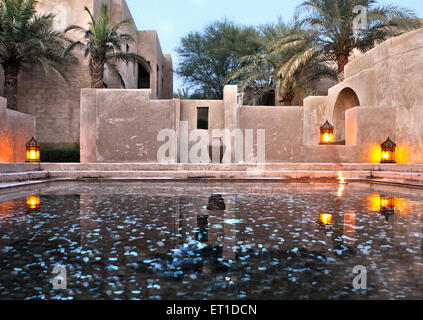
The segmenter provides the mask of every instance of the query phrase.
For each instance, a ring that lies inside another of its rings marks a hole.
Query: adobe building
[[[46,75],[35,65],[31,66],[19,75],[18,90],[18,111],[36,117],[36,137],[41,144],[57,147],[69,147],[80,141],[80,102],[81,88],[90,88],[90,77],[88,65],[88,59],[84,59],[82,51],[75,49],[72,53],[78,58],[79,62],[69,66],[66,75],[68,79],[67,85],[61,78],[51,72]],[[150,63],[151,73],[146,72],[143,67],[135,63],[121,64],[120,67],[127,89],[150,89],[152,99],[171,99],[173,95],[173,77],[172,60],[170,54],[163,54],[156,31],[138,31],[125,0],[39,0],[36,11],[55,14],[54,28],[59,31],[63,31],[70,25],[88,26],[89,16],[84,10],[85,5],[95,16],[103,3],[108,5],[112,26],[125,19],[131,19],[132,23],[122,28],[121,32],[130,34],[136,41],[125,49],[143,56]],[[121,88],[120,82],[105,71],[105,85],[109,88]],[[3,86],[4,76],[0,66],[0,96],[3,95]],[[67,35],[74,40],[80,39],[80,33],[71,32]]]
[[[239,137],[232,136],[228,141],[223,131],[240,133],[245,146],[248,130],[253,130],[253,152],[264,157],[264,162],[271,164],[278,163],[345,163],[378,164],[381,160],[381,144],[389,137],[397,144],[396,161],[401,164],[423,164],[423,92],[421,88],[423,81],[423,29],[416,30],[388,40],[362,55],[356,55],[345,68],[345,81],[330,88],[327,96],[311,96],[304,99],[304,106],[278,107],[242,105],[237,86],[225,86],[223,100],[181,100],[172,98],[172,74],[170,57],[162,55],[156,32],[152,31],[138,31],[132,23],[125,32],[129,32],[137,39],[137,43],[127,49],[142,54],[150,63],[152,71],[149,77],[139,67],[130,64],[122,66],[124,77],[128,85],[125,90],[119,88],[116,79],[106,76],[107,89],[89,89],[89,75],[87,61],[80,59],[80,63],[69,68],[69,86],[65,85],[52,75],[44,79],[35,67],[29,72],[21,73],[18,102],[19,111],[36,116],[37,138],[43,144],[67,145],[81,141],[81,163],[163,163],[157,156],[167,143],[174,152],[165,160],[169,163],[198,163],[183,152],[197,146],[198,137],[209,135],[199,150],[208,151],[213,138],[222,138],[226,150],[223,163],[251,163],[244,152],[241,157],[234,151],[239,144]],[[102,1],[57,1],[41,1],[40,9],[48,11],[56,10],[57,18],[56,28],[60,30],[71,24],[87,24],[88,18],[81,8],[88,2],[94,12],[104,1],[110,5],[112,24],[131,16],[124,1],[118,0]],[[5,110],[5,101],[0,101],[9,122],[0,128],[0,137],[16,137],[8,140],[20,141],[7,149],[11,151],[29,136],[28,132],[21,136],[20,125],[11,124],[14,120],[32,124],[33,118],[18,119],[20,115]],[[320,126],[327,120],[333,124],[335,141],[333,145],[320,145]],[[257,147],[258,131],[265,131],[265,144]],[[171,141],[160,135],[163,130],[174,132],[175,138]],[[19,162],[18,158],[11,153],[5,158],[9,162]],[[223,130],[216,134],[215,129]],[[212,162],[209,157],[205,162]]]
[[[240,130],[245,137],[246,130],[253,129],[256,136],[259,130],[265,130],[265,148],[259,151],[255,141],[254,152],[265,152],[265,163],[379,163],[381,159],[381,144],[389,137],[397,143],[396,159],[398,163],[423,164],[423,92],[421,88],[423,81],[423,28],[386,41],[363,55],[355,57],[345,68],[345,81],[330,88],[327,96],[312,96],[305,99],[303,107],[244,106],[240,101],[236,86],[225,86],[223,100],[181,100],[177,99],[157,100],[152,98],[151,90],[101,90],[83,89],[81,104],[81,162],[132,162],[157,163],[159,150],[165,142],[158,139],[161,129],[175,130],[178,139],[173,141],[176,152],[169,161],[173,163],[193,162],[181,156],[181,147],[192,133],[208,133],[212,139],[214,129]],[[320,127],[327,119],[335,126],[335,145],[320,145]],[[233,153],[225,155],[225,163],[249,163],[245,156],[237,159]],[[225,141],[227,150],[235,148],[233,138],[231,142]],[[189,140],[189,149],[197,141]],[[207,150],[207,141],[203,149]]]

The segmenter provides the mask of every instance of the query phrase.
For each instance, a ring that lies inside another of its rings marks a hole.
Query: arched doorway
[[[348,109],[355,107],[360,106],[360,103],[357,94],[350,88],[345,88],[340,92],[336,101],[333,113],[333,123],[335,127],[335,141],[338,143],[345,143],[345,114]]]

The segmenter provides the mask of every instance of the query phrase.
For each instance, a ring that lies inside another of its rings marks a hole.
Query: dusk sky
[[[178,62],[175,48],[179,45],[181,37],[192,31],[200,31],[206,25],[214,20],[226,17],[239,24],[252,25],[257,25],[276,22],[280,16],[285,22],[290,21],[296,8],[304,0],[159,0],[155,1],[137,0],[126,0],[139,30],[157,30],[158,32],[163,52],[172,54],[175,70]],[[419,0],[403,0],[393,1],[387,0],[382,3],[396,4],[414,10],[419,17],[423,17],[423,1]],[[182,87],[182,81],[175,75],[174,91]]]

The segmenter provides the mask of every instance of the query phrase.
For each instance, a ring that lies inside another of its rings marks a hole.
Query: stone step
[[[281,180],[285,179],[289,180],[296,179],[323,179],[338,180],[338,171],[99,171],[86,171],[80,170],[78,171],[49,171],[49,177],[54,178],[85,179],[86,178],[95,179],[160,179],[166,180],[177,179],[237,179],[241,180],[256,179],[274,179]],[[347,179],[365,179],[369,177],[369,171],[345,172],[344,177]]]
[[[35,171],[40,171],[40,164],[38,163],[0,163],[0,173],[22,172]]]
[[[141,171],[240,171],[257,170],[257,164],[169,164],[147,163],[90,163],[86,164],[74,163],[42,163],[40,166],[41,170],[48,171]],[[341,164],[319,163],[267,163],[258,168],[267,171],[298,170],[307,171],[332,171],[336,170],[347,171],[385,171],[408,172],[423,172],[423,165],[391,164]]]
[[[86,171],[80,170],[78,171],[49,171],[49,177],[54,178],[81,179],[157,179],[165,180],[180,179],[202,179],[255,180],[259,179],[267,180],[271,179],[280,180],[301,180],[313,179],[322,180],[320,179],[338,180],[338,171],[309,171],[295,170],[273,171],[131,171],[127,170],[119,171]],[[389,180],[406,183],[423,183],[423,173],[380,171],[376,172],[362,171],[343,171],[343,177],[347,180],[382,180],[386,181]]]
[[[46,171],[29,171],[27,172],[20,172],[4,173],[0,173],[0,183],[14,182],[19,181],[26,181],[40,179],[45,179],[49,177],[49,173]]]

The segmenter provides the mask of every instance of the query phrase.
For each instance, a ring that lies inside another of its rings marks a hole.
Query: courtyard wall
[[[176,130],[178,123],[176,116],[179,105],[178,100],[151,100],[151,90],[83,89],[81,95],[81,162],[157,162],[157,151],[166,141],[158,141],[158,134],[163,129]],[[171,162],[177,162],[176,156]]]
[[[423,93],[422,89],[423,75],[421,71],[423,67],[423,29],[419,29],[388,40],[352,61],[347,65],[345,70],[346,80],[341,86],[350,86],[356,91],[357,95],[372,96],[373,104],[360,101],[360,105],[375,106],[390,106],[395,107],[395,129],[390,138],[398,144],[397,160],[404,163],[423,163]],[[358,88],[351,83],[354,78],[357,83],[361,82],[367,84]],[[367,80],[366,73],[373,73],[371,81]],[[373,117],[380,117],[376,112]]]
[[[36,124],[35,117],[8,109],[6,107],[7,103],[6,99],[0,97],[0,163],[21,162],[25,162],[26,151],[25,145],[32,137],[36,135]]]
[[[169,129],[175,131],[176,139],[172,142],[176,153],[169,163],[184,163],[195,162],[187,156],[183,156],[182,149],[183,143],[193,135],[204,133],[208,134],[208,141],[191,140],[187,144],[188,151],[199,142],[208,151],[209,144],[214,136],[221,137],[227,151],[224,163],[250,163],[254,161],[261,163],[261,159],[268,163],[293,162],[322,163],[347,163],[380,162],[380,149],[378,142],[387,132],[383,127],[392,128],[395,122],[394,107],[360,107],[349,110],[346,115],[346,124],[348,135],[348,145],[339,145],[321,146],[314,140],[309,144],[304,143],[304,132],[306,109],[299,107],[238,106],[236,98],[236,86],[226,86],[224,100],[153,100],[150,90],[83,89],[81,95],[81,162],[135,162],[158,163],[157,151],[164,145],[169,142],[168,138],[158,142],[159,131]],[[236,130],[242,134],[242,156],[235,155],[234,149],[237,144],[234,135],[230,141],[226,140],[222,129]],[[197,111],[199,107],[209,107],[209,129],[197,129]],[[253,149],[252,160],[247,157],[247,130],[252,133]],[[264,148],[257,148],[258,130],[264,130],[265,142]],[[382,120],[368,116],[374,111],[389,114]],[[319,135],[314,126],[309,126],[317,140]],[[370,133],[361,129],[368,126],[375,126]],[[328,100],[319,98],[320,104]],[[325,119],[322,114],[315,118]]]
[[[117,91],[109,90],[83,93],[84,104],[95,104],[96,114],[88,105],[83,108],[90,114],[81,116],[81,123],[96,123],[95,129],[90,125],[84,124],[84,129],[81,133],[81,147],[87,156],[86,162],[115,161],[157,162],[156,152],[159,147],[155,134],[162,129],[175,128],[179,139],[177,143],[179,148],[184,138],[182,126],[187,125],[187,135],[201,131],[213,137],[213,129],[239,130],[245,140],[247,130],[254,130],[253,155],[263,151],[265,162],[346,163],[379,163],[381,158],[380,144],[389,137],[397,143],[397,163],[423,163],[423,94],[420,90],[423,78],[420,71],[423,67],[423,28],[387,41],[368,52],[357,57],[346,66],[346,80],[330,88],[327,96],[308,97],[304,101],[304,106],[283,107],[247,106],[239,105],[236,86],[225,86],[223,100],[156,100],[151,92],[135,90],[127,96]],[[336,145],[320,145],[320,127],[327,119],[335,125]],[[208,130],[197,129],[197,111],[199,107],[209,107]],[[138,114],[141,110],[146,114],[131,125],[135,128],[140,123],[146,125],[134,130],[130,125],[129,114]],[[260,129],[265,131],[265,149],[257,149],[257,136]],[[248,162],[244,155],[240,158],[235,156],[232,148],[231,156],[225,157],[224,162]],[[120,118],[124,124],[118,131],[113,119],[122,114],[127,114],[127,118]],[[82,136],[88,132],[91,137],[90,148],[83,147]],[[99,145],[104,149],[111,140],[110,148],[119,152],[98,152]],[[188,159],[182,158],[178,147],[178,155],[174,157],[176,162],[187,163]],[[125,153],[123,148],[134,150],[130,157],[121,156]],[[223,142],[234,147],[236,138]],[[146,151],[144,155],[136,153],[141,145]],[[138,143],[129,141],[130,135],[135,136]],[[115,139],[115,135],[126,136],[123,140]],[[196,141],[190,141],[189,147],[193,146]],[[156,143],[141,143],[152,140]],[[87,122],[85,117],[92,119]]]

